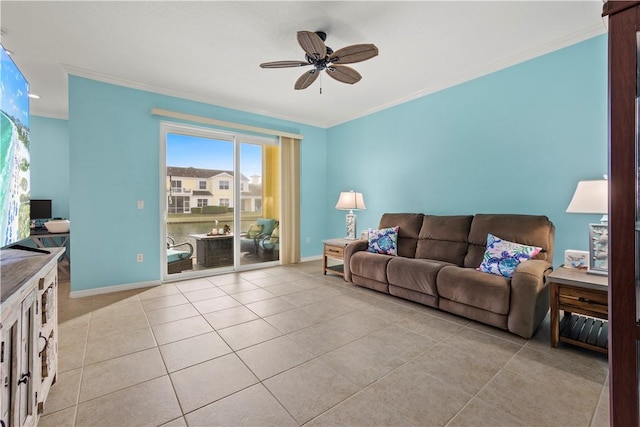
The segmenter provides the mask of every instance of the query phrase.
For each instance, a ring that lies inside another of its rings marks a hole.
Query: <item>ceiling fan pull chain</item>
[[[322,74],[319,75],[320,81],[320,85],[319,92],[321,96],[322,93]]]

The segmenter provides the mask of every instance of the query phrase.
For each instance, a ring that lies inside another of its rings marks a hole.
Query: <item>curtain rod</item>
[[[188,121],[212,125],[239,130],[254,132],[270,135],[287,137],[290,138],[303,140],[304,136],[300,134],[296,134],[282,131],[230,122],[194,115],[155,108],[152,108],[151,113],[153,115]]]

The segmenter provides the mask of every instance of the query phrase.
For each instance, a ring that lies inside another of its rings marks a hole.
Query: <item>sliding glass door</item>
[[[250,142],[242,137],[240,144],[239,168],[242,172],[242,180],[237,197],[240,201],[240,265],[260,264],[273,261],[278,261],[280,244],[279,237],[280,202],[279,197],[280,168],[279,163],[279,147],[276,143]]]
[[[276,139],[223,132],[205,128],[163,122],[161,126],[165,162],[161,167],[165,193],[161,199],[161,210],[164,214],[163,245],[161,253],[166,260],[165,278],[192,276],[270,265],[278,260],[279,202],[279,148]]]

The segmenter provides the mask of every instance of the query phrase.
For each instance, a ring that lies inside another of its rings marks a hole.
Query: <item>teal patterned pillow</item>
[[[397,243],[399,226],[381,229],[368,229],[369,237],[368,252],[397,256]]]
[[[506,277],[511,278],[516,268],[519,264],[532,258],[540,252],[543,248],[519,244],[501,239],[489,233],[487,239],[487,244],[482,263],[477,270]]]

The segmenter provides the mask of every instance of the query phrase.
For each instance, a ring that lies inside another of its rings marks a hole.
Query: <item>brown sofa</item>
[[[552,270],[555,227],[546,216],[503,214],[480,214],[464,216],[440,216],[406,213],[387,213],[381,217],[379,228],[398,227],[398,257],[367,252],[367,240],[356,240],[345,248],[345,280],[358,285],[433,307],[506,330],[525,338],[530,338],[549,310],[549,290],[545,278]],[[520,264],[511,279],[475,270],[481,264],[489,233],[512,242],[541,247],[542,251],[532,259]]]

